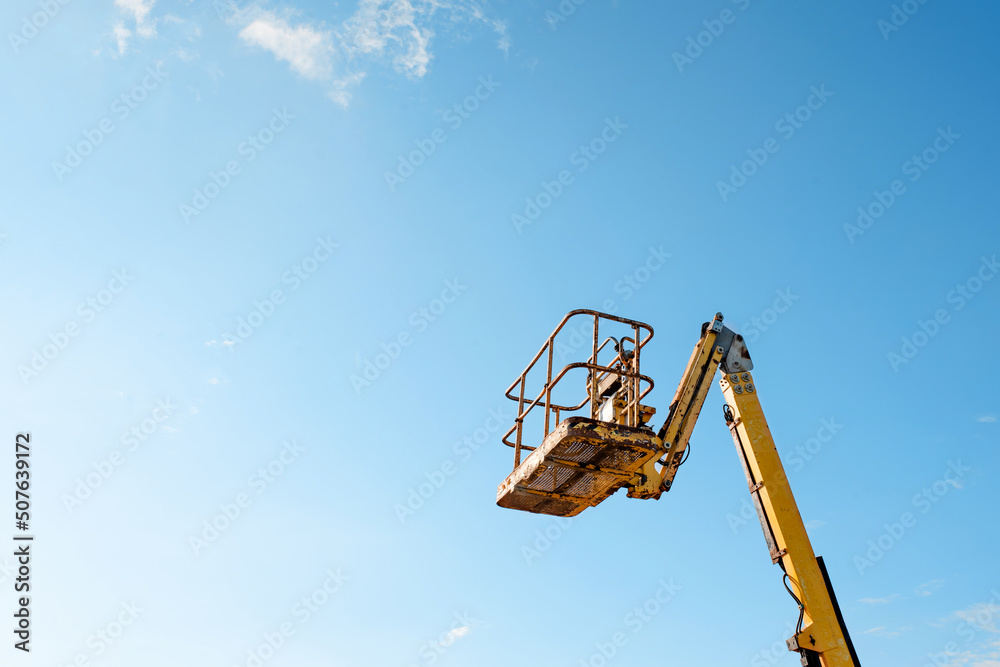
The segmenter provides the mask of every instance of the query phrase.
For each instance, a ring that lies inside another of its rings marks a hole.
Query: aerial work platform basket
[[[648,324],[590,310],[575,310],[566,315],[519,377],[506,392],[506,396],[519,404],[514,426],[503,436],[503,442],[514,449],[514,470],[498,488],[497,503],[501,507],[561,516],[574,516],[588,507],[594,506],[636,479],[641,468],[661,451],[662,442],[646,424],[656,410],[639,403],[653,388],[653,380],[640,372],[641,351],[654,334]],[[583,361],[571,362],[553,377],[554,358],[589,348],[590,356]],[[526,387],[531,379],[544,373],[540,391],[532,398]],[[581,388],[586,394],[577,404],[562,397],[578,395]],[[559,382],[571,375],[584,382],[574,385],[571,381]],[[522,462],[522,452],[531,452]],[[536,367],[542,359],[545,367]],[[619,338],[606,334],[619,333]]]

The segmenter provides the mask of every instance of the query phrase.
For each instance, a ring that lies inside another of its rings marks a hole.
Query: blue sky
[[[824,555],[862,661],[889,667],[1000,666],[1000,577],[996,573],[1000,409],[996,387],[1000,236],[996,226],[998,8],[986,3],[765,3],[758,0],[646,4],[602,0],[474,3],[454,0],[341,3],[18,0],[2,9],[4,215],[0,220],[5,369],[0,376],[0,421],[9,444],[3,484],[13,484],[13,436],[32,433],[32,653],[1,649],[13,661],[54,665],[314,665],[701,664],[796,665],[782,646],[797,615],[746,504],[749,495],[713,388],[674,490],[655,503],[616,496],[568,523],[495,507],[495,491],[513,462],[499,439],[514,417],[504,392],[565,313],[576,308],[611,309],[654,326],[642,368],[658,382],[648,401],[664,414],[702,323],[720,311],[749,341],[763,405],[818,554]],[[15,606],[10,556],[0,557],[3,615]]]

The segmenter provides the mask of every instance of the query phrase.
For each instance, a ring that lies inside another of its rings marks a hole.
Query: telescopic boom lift
[[[647,424],[656,410],[639,402],[653,389],[653,380],[640,371],[640,356],[654,333],[648,324],[590,310],[574,310],[566,316],[505,395],[518,403],[518,417],[502,441],[514,449],[514,470],[498,488],[497,504],[505,508],[572,517],[625,487],[629,498],[656,499],[671,489],[679,468],[684,463],[690,437],[718,368],[722,370],[721,386],[726,402],[723,414],[735,444],[773,562],[783,569],[785,586],[797,603],[800,612],[795,634],[787,642],[789,650],[799,652],[803,667],[860,667],[822,558],[815,556],[761,407],[749,352],[742,337],[724,325],[721,312],[702,327],[701,335],[682,376],[663,425],[655,433]],[[553,377],[554,354],[562,356],[586,343],[567,346],[557,335],[565,329],[581,341],[580,330],[566,325],[582,320],[593,320],[590,356],[585,361],[570,363]],[[554,395],[560,380],[569,375],[584,375],[587,395],[579,404],[560,405]],[[546,375],[539,394],[526,397],[527,376],[532,371]],[[540,445],[531,447],[524,442],[528,422],[542,429]],[[601,325],[632,333],[619,338],[600,336]]]

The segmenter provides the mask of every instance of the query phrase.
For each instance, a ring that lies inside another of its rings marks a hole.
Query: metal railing
[[[567,314],[518,378],[506,391],[506,397],[518,403],[518,415],[513,426],[502,438],[504,444],[515,449],[514,468],[520,464],[522,450],[533,451],[536,447],[523,444],[524,419],[535,407],[542,406],[544,427],[539,445],[567,414],[579,412],[590,404],[590,419],[599,419],[601,406],[599,389],[608,383],[608,378],[614,376],[625,391],[626,402],[620,413],[622,425],[640,427],[640,400],[653,389],[653,380],[640,372],[641,350],[653,336],[652,328],[644,323],[587,309],[578,309]],[[556,337],[571,319],[580,315],[593,317],[593,338],[590,357],[586,361],[569,363],[553,378],[553,357]],[[558,383],[568,372],[578,368],[588,368],[587,395],[579,404],[567,406],[553,403],[552,392]],[[542,357],[546,357],[546,378],[542,389],[534,399],[525,398],[527,377]],[[634,334],[619,341],[609,337],[600,342],[600,324],[602,320],[622,323],[632,328]],[[598,362],[599,355],[609,343],[615,341],[617,355],[606,365]],[[626,340],[632,344],[632,350],[625,350]]]

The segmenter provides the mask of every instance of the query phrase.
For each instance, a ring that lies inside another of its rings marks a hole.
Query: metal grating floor
[[[651,429],[628,427],[586,418],[574,417],[562,421],[498,488],[497,503],[500,507],[561,516],[575,516],[588,507],[596,505],[611,495],[629,481],[640,468],[660,452],[660,443]]]

